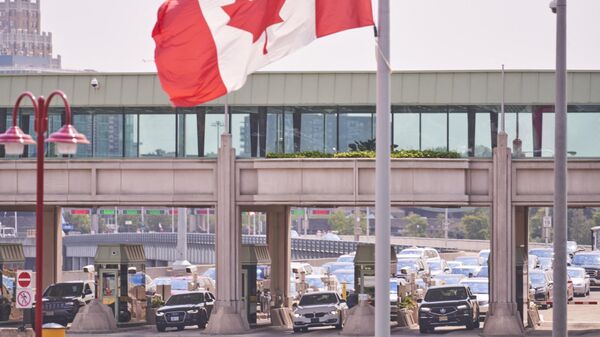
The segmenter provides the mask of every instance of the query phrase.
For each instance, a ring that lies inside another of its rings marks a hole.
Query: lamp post
[[[90,144],[85,135],[78,133],[71,123],[71,110],[66,94],[59,90],[51,92],[47,99],[42,96],[36,98],[31,92],[23,92],[18,97],[13,110],[13,126],[0,136],[0,144],[4,144],[6,154],[17,156],[23,153],[25,145],[31,145],[36,144],[32,137],[21,130],[17,123],[17,117],[22,99],[29,99],[33,106],[35,131],[37,136],[36,191],[36,260],[35,329],[36,337],[42,337],[43,306],[42,301],[43,263],[43,240],[44,182],[44,162],[45,150],[44,146],[45,134],[48,129],[48,110],[50,103],[55,96],[63,100],[66,112],[66,122],[57,132],[50,134],[46,142],[56,144],[57,153],[71,155],[76,153],[77,144]]]

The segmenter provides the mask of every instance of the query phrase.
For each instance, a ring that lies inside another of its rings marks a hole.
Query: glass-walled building
[[[111,87],[115,78],[122,80],[130,75],[103,75],[101,89],[106,91],[102,99],[93,99],[100,92],[90,88],[87,99],[72,98],[73,122],[76,128],[87,136],[92,144],[78,147],[77,158],[112,158],[215,157],[224,127],[228,125],[238,157],[264,157],[271,152],[288,153],[307,151],[318,151],[330,153],[349,151],[354,143],[375,141],[375,107],[372,101],[372,74],[264,74],[253,75],[246,87],[234,95],[229,107],[229,122],[225,121],[224,106],[217,102],[193,108],[172,108],[163,96],[157,97],[157,78],[153,75],[138,75],[137,84],[126,90],[121,84],[121,92]],[[491,157],[500,124],[500,104],[491,84],[498,74],[489,72],[483,81],[479,73],[433,73],[437,80],[431,80],[431,72],[417,75],[419,92],[410,99],[405,86],[397,93],[392,88],[392,142],[396,150],[428,150],[455,151],[466,157]],[[518,82],[524,92],[515,92],[516,100],[509,89],[505,111],[506,131],[511,141],[517,138],[522,142],[522,157],[553,157],[554,121],[552,95],[544,92],[548,86],[540,79],[552,73],[535,73],[538,78],[538,89],[525,87],[526,81]],[[600,73],[573,74],[595,80],[579,87],[588,93],[571,92],[572,97],[586,97],[568,106],[568,152],[575,157],[600,157],[600,85],[594,90],[594,83],[600,83]],[[287,88],[296,85],[295,79],[301,78],[300,93],[280,91],[280,99],[271,99],[281,88],[261,85],[262,93],[256,90],[258,80],[267,75],[267,83],[275,82],[276,75],[283,76],[282,85]],[[12,109],[9,94],[0,99],[0,129],[4,130],[12,124]],[[23,108],[18,123],[25,132],[34,135],[32,109]],[[64,108],[50,108],[49,125],[50,132],[57,130],[64,120]],[[393,74],[393,82],[408,85],[413,74]],[[449,86],[452,94],[444,98],[442,76],[454,76]],[[128,90],[136,92],[137,102],[124,102],[123,94]],[[468,75],[470,89],[465,89],[456,79]],[[517,74],[521,79],[530,73],[508,73],[509,82],[515,82]],[[22,157],[35,157],[35,146],[29,146]],[[462,90],[468,91],[463,103],[454,98]],[[46,81],[48,76],[29,76],[28,81]],[[311,80],[316,86],[316,99],[310,98]],[[67,78],[77,77],[74,82],[90,76],[52,75]],[[484,84],[487,89],[476,97],[477,86]],[[143,82],[152,80],[152,91]],[[321,83],[332,79],[335,83],[325,86]],[[11,77],[0,77],[0,85]],[[51,156],[55,151],[51,145],[47,150]],[[350,88],[340,78],[352,83]],[[529,91],[537,93],[528,99]],[[289,100],[286,95],[299,96]]]

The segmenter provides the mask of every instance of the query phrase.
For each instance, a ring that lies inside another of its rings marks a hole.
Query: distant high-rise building
[[[61,59],[59,54],[55,59],[52,55],[52,33],[41,32],[41,19],[40,4],[41,0],[0,0],[0,73],[11,72],[36,72],[49,71],[61,69]]]

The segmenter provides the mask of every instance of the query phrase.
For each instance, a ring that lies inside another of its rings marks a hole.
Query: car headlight
[[[294,313],[294,317],[297,318],[302,317],[302,315],[298,313]]]
[[[425,307],[421,307],[420,310],[422,312],[430,312],[431,310],[431,308]]]
[[[468,309],[467,305],[460,305],[456,307],[458,308],[456,309],[460,310],[464,310]]]
[[[339,312],[337,310],[333,310],[328,313],[331,315],[335,315]]]
[[[163,312],[157,311],[156,313],[157,314],[155,315],[159,317],[164,316],[165,313]]]
[[[189,314],[196,314],[198,313],[198,309],[191,309],[186,312]]]

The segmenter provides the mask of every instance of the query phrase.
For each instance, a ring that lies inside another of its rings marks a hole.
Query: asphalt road
[[[573,305],[568,305],[568,310],[567,314],[568,320],[568,327],[570,331],[584,330],[582,331],[593,329],[598,330],[600,336],[600,305]],[[545,310],[540,310],[542,325],[541,329],[547,330],[551,329],[552,323],[553,309],[551,308]],[[574,301],[583,300],[595,300],[600,302],[600,288],[596,287],[591,290],[590,296],[584,297],[575,297]]]

